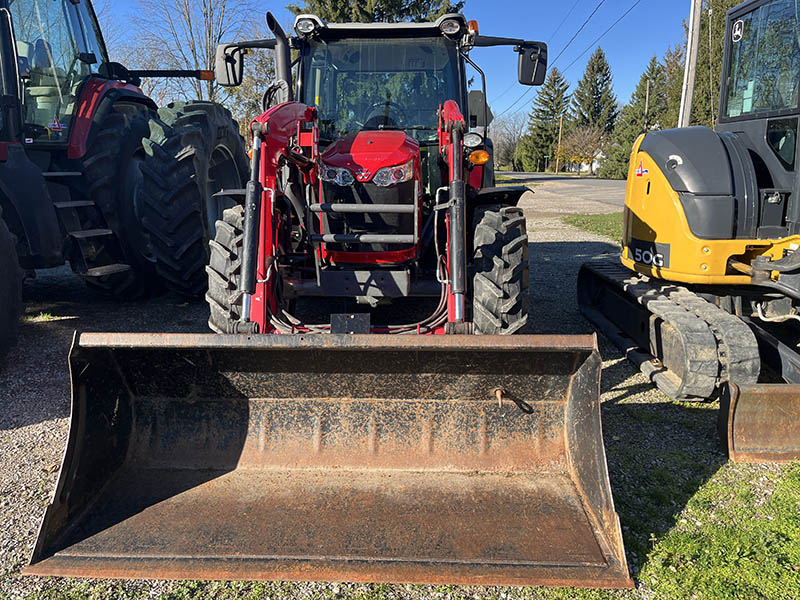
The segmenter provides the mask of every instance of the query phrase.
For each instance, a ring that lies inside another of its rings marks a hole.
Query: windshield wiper
[[[433,127],[419,125],[407,126],[378,125],[378,130],[418,130],[437,131],[437,128]]]

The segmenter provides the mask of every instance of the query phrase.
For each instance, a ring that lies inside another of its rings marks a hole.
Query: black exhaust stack
[[[282,101],[291,101],[294,99],[293,94],[291,70],[291,59],[288,38],[277,20],[269,10],[266,14],[266,22],[268,27],[273,34],[276,40],[275,53],[275,61],[276,79],[285,81],[287,85],[286,98]]]

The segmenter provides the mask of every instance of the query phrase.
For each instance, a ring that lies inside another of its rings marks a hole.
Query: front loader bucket
[[[735,462],[761,463],[766,462],[788,462],[800,460],[800,385],[784,384],[758,384],[737,386],[730,383],[723,388],[720,400],[719,427],[720,438],[727,446],[729,458]]]
[[[607,474],[599,412],[600,361],[594,336],[280,336],[84,334],[77,336],[70,357],[73,392],[72,423],[62,468],[26,574],[139,578],[313,580],[618,587],[631,586]]]

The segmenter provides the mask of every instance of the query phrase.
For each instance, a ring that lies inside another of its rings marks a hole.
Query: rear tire
[[[529,273],[528,268],[528,241],[524,216],[521,208],[495,205],[478,207],[475,212],[474,220],[475,225],[473,269],[473,321],[475,333],[487,335],[512,334],[524,328],[527,322]]]
[[[217,103],[198,101],[171,103],[159,109],[159,117],[168,125],[176,130],[186,127],[198,127],[202,132],[202,139],[196,145],[197,151],[193,156],[196,172],[198,187],[202,195],[204,228],[206,240],[213,240],[216,222],[223,219],[223,211],[234,205],[228,197],[212,197],[222,189],[241,189],[249,177],[249,162],[245,149],[244,141],[239,132],[238,124],[227,109]]]
[[[241,318],[242,312],[241,294],[237,293],[241,272],[241,261],[243,245],[244,208],[238,205],[224,211],[222,220],[217,222],[215,238],[209,242],[210,258],[206,271],[208,275],[208,290],[205,297],[210,309],[209,326],[213,331],[223,334],[235,332],[235,323]]]
[[[228,111],[217,104],[206,102],[173,103],[159,110],[159,120],[152,121],[150,136],[145,142],[146,157],[142,169],[145,180],[143,185],[144,209],[143,224],[151,237],[157,271],[170,289],[187,296],[200,296],[207,287],[203,270],[209,259],[208,243],[214,236],[216,221],[223,218],[223,210],[235,204],[229,197],[212,197],[220,189],[241,188],[248,175],[248,162],[238,127]]]
[[[96,223],[94,227],[107,227],[114,232],[116,240],[110,240],[102,250],[110,264],[119,263],[131,265],[132,270],[99,277],[90,277],[75,268],[81,261],[71,260],[71,264],[78,274],[82,276],[87,286],[103,293],[125,298],[136,297],[156,289],[153,279],[153,266],[146,237],[143,233],[137,217],[136,196],[140,180],[140,164],[144,154],[142,141],[149,133],[149,122],[155,113],[143,105],[119,102],[96,127],[82,163],[88,199],[92,201],[102,216],[104,223]]]
[[[9,230],[2,218],[2,209],[0,209],[0,357],[3,356],[15,339],[19,318],[22,311],[22,272],[19,266],[16,247],[16,238]]]

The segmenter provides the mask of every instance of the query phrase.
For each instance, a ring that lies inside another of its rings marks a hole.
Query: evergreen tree
[[[286,7],[295,14],[315,14],[325,21],[334,22],[401,22],[405,21],[420,22],[434,20],[443,14],[460,12],[464,5],[464,0],[452,1],[446,0],[305,0],[302,4],[291,4]]]
[[[561,117],[569,118],[570,95],[568,93],[569,85],[557,67],[552,67],[545,82],[539,90],[533,104],[529,119],[528,133],[520,140],[515,157],[515,163],[519,163],[525,170],[532,171],[544,168],[546,157],[553,157],[558,138],[559,122]]]
[[[700,40],[698,46],[698,55],[695,85],[692,107],[691,123],[695,125],[704,125],[715,128],[718,117],[723,48],[725,39],[725,19],[727,10],[739,4],[742,0],[704,0],[700,26]]]
[[[662,62],[666,79],[667,109],[663,118],[661,125],[663,129],[678,127],[677,126],[679,116],[684,72],[684,49],[679,45],[667,50]]]
[[[599,46],[589,60],[583,76],[577,86],[572,98],[575,117],[575,126],[596,126],[609,133],[613,130],[618,111],[617,100],[614,94],[611,71],[604,52]]]
[[[610,143],[606,145],[605,152],[606,156],[599,171],[601,177],[624,179],[627,175],[629,158],[634,142],[641,133],[664,127],[668,108],[668,88],[665,68],[654,55],[642,76],[628,103],[620,113]],[[648,96],[648,80],[649,82],[649,99]]]

